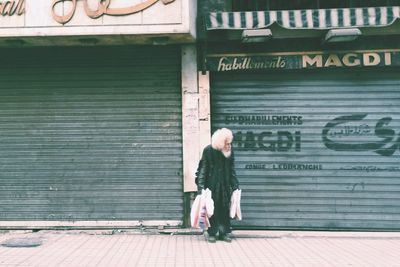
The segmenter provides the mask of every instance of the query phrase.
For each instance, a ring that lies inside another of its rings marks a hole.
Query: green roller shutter
[[[397,70],[386,69],[379,71],[374,69],[370,71],[343,71],[272,73],[216,73],[212,75],[212,126],[214,130],[220,127],[230,127],[235,134],[236,168],[243,190],[242,197],[243,221],[236,223],[236,227],[250,228],[293,229],[400,229],[400,79]]]
[[[180,76],[180,49],[176,47],[109,47],[105,48],[39,48],[2,50],[2,62],[0,70],[0,221],[51,221],[144,220],[183,221],[181,109]]]

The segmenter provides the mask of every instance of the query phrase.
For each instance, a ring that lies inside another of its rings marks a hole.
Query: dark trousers
[[[229,213],[229,204],[228,206],[221,204],[223,203],[218,203],[214,202],[214,213],[212,217],[210,219],[210,225],[211,225],[208,229],[208,234],[211,236],[215,236],[219,231],[219,237],[221,237],[231,232],[231,229]]]

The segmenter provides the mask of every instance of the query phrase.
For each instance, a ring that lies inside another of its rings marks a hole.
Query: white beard
[[[221,151],[225,157],[225,158],[229,158],[231,155],[231,150],[227,151]]]

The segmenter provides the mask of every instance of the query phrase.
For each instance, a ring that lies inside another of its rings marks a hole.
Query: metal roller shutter
[[[236,167],[243,191],[242,207],[244,220],[236,223],[236,227],[254,228],[299,229],[400,229],[400,80],[397,70],[385,70],[332,72],[252,73],[217,73],[212,76],[212,128],[230,127],[235,135],[234,146],[236,150]]]
[[[30,221],[129,220],[182,220],[183,214],[180,69],[180,50],[176,47],[111,47],[107,48],[40,48],[3,50],[0,80],[0,221]]]

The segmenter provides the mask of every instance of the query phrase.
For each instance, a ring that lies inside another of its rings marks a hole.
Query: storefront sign
[[[392,53],[390,52],[379,53],[375,52],[370,52],[366,53],[357,53],[335,54],[304,55],[302,57],[302,67],[305,68],[314,67],[318,68],[329,67],[343,67],[366,66],[381,66],[383,65],[388,66],[392,65]]]
[[[22,38],[14,43],[6,41],[7,45],[17,45],[21,44],[32,45],[87,45],[86,39],[91,43],[106,45],[143,44],[169,44],[194,42],[196,29],[195,21],[192,17],[196,10],[196,1],[180,0],[0,0],[0,39],[9,38],[15,39]],[[49,40],[58,36],[63,37],[56,40]],[[25,38],[31,38],[30,42],[25,42]],[[109,38],[113,35],[117,38]]]
[[[17,1],[13,0],[15,1],[0,1],[0,15],[5,16],[10,16],[17,15],[19,16],[25,13],[25,0],[21,0]]]
[[[141,3],[130,6],[129,7],[111,8],[110,7],[112,0],[99,1],[96,9],[92,9],[89,7],[88,0],[84,0],[84,8],[86,13],[88,17],[95,19],[100,17],[106,14],[107,15],[119,16],[133,14],[144,10],[153,5],[157,2],[161,1],[165,5],[173,2],[176,0],[147,0]],[[62,24],[69,22],[72,18],[75,12],[77,5],[77,0],[53,0],[52,9],[52,13],[54,20]],[[67,15],[56,15],[55,9],[58,4],[62,4],[65,2],[72,2],[72,8],[68,11],[64,11]]]
[[[400,66],[400,55],[398,50],[383,50],[385,51],[337,52],[330,53],[324,52],[290,53],[254,55],[217,55],[219,56],[210,55],[207,59],[207,70],[220,72],[233,71],[261,70],[284,69],[298,69],[329,68],[357,67],[386,66]]]

